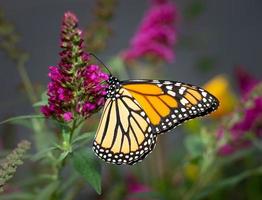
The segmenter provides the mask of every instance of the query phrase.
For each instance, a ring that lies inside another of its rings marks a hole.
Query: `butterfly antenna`
[[[88,54],[94,57],[94,58],[102,64],[109,73],[111,75],[112,75],[111,71],[109,69],[102,61],[102,60],[99,59],[95,54],[91,53]]]

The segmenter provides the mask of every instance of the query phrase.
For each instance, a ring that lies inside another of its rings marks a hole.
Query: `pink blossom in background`
[[[246,132],[245,132],[241,130],[235,132],[231,129],[227,132],[231,135],[228,137],[230,137],[229,141],[219,147],[218,154],[221,156],[227,156],[232,154],[238,151],[239,150],[244,149],[250,147],[251,143],[251,142],[246,136]],[[221,138],[226,137],[225,134],[224,130],[219,130],[217,134],[218,135],[218,139],[223,139]]]
[[[134,195],[136,193],[149,192],[151,191],[150,187],[147,186],[141,183],[137,180],[136,179],[135,177],[131,176],[130,175],[127,179],[128,182],[127,183],[128,194],[130,195]],[[134,197],[131,197],[127,198],[127,200],[138,200],[138,199]]]
[[[244,98],[246,98],[252,90],[260,81],[258,80],[246,71],[242,66],[238,66],[235,71],[236,75],[237,82],[239,86],[241,95]]]
[[[241,119],[237,122],[233,124],[229,131],[230,137],[229,141],[221,146],[219,150],[219,154],[224,156],[229,155],[241,149],[249,147],[251,144],[251,140],[249,136],[261,138],[262,136],[262,96],[258,96],[251,99],[250,95],[251,91],[261,82],[255,79],[243,69],[239,68],[237,71],[237,77],[243,100],[245,101],[250,101],[251,104],[241,110]],[[217,135],[219,140],[220,139],[225,136],[224,130],[219,128]]]
[[[251,140],[252,139],[248,138],[248,134],[252,134],[253,137],[262,137],[262,97],[257,97],[254,101],[252,106],[251,107],[244,110],[243,117],[240,121],[234,124],[229,131],[230,137],[229,142],[223,145],[219,148],[219,154],[222,155],[229,155],[241,149],[249,147],[251,144]],[[218,133],[218,137],[219,139],[225,136],[223,130],[221,129]]]
[[[69,122],[74,119],[75,115],[79,115],[86,118],[103,106],[104,102],[105,90],[107,85],[101,83],[108,79],[108,75],[102,72],[99,66],[89,64],[89,54],[84,51],[82,35],[82,31],[77,28],[78,24],[78,18],[72,13],[67,11],[64,15],[61,31],[61,45],[62,50],[60,53],[60,61],[58,66],[50,66],[48,75],[50,79],[48,86],[48,105],[46,105],[41,108],[41,112],[47,117],[52,116],[58,120]]]
[[[175,4],[168,0],[152,0],[149,10],[146,12],[136,33],[130,42],[130,47],[122,53],[122,58],[127,61],[142,58],[148,57],[152,57],[168,62],[172,62],[174,59],[174,45],[176,41],[176,33],[175,24],[177,16],[176,12],[177,13]]]

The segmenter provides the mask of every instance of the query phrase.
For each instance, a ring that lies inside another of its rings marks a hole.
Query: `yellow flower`
[[[199,166],[197,164],[191,163],[189,163],[185,165],[184,169],[184,173],[188,180],[193,181],[193,182],[196,181],[199,175],[200,169],[199,171]]]
[[[231,89],[230,84],[226,76],[224,75],[218,75],[216,76],[205,84],[204,87],[205,89],[216,97],[217,97],[220,102],[220,105],[217,111],[213,112],[211,115],[211,117],[216,118],[218,118],[227,114],[233,111],[235,107],[236,103],[236,98]]]

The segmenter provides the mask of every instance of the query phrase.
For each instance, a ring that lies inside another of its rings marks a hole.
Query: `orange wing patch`
[[[159,97],[155,96],[148,96],[147,99],[148,99],[150,103],[153,107],[158,109],[158,113],[163,117],[167,116],[170,112],[170,109],[169,108]]]
[[[193,89],[189,89],[188,87],[187,92],[191,94],[191,96],[195,97],[196,99],[200,101],[202,98],[201,94],[197,91]]]
[[[129,90],[130,91],[136,92],[137,93],[141,93],[145,95],[159,95],[163,93],[162,89],[156,85],[150,84],[127,84],[129,85],[124,85],[123,88],[125,88]]]
[[[187,89],[184,95],[184,97],[188,102],[185,106],[188,108],[190,108],[195,105],[196,105],[202,100],[202,96],[195,88],[185,85],[183,86],[187,88]]]
[[[157,125],[158,125],[161,119],[160,115],[157,113],[155,109],[151,106],[146,98],[146,96],[142,95],[139,94],[135,92],[129,91],[133,97],[137,100],[139,104],[143,109],[146,113],[150,120],[152,124]]]
[[[189,102],[193,105],[197,104],[198,102],[196,98],[194,96],[187,92],[184,96]]]
[[[161,95],[160,98],[168,105],[173,108],[179,107],[178,106],[178,104],[176,100],[170,96],[168,95]]]
[[[137,100],[141,107],[142,107],[153,125],[159,125],[161,118],[168,116],[170,113],[170,108],[176,108],[178,105],[177,101],[169,95],[168,94],[164,94],[164,92],[161,88],[156,85],[143,83],[144,84],[132,84],[124,85],[123,87],[129,91],[133,97]]]

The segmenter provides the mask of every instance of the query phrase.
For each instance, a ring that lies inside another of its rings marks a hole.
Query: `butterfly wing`
[[[152,151],[155,145],[156,139],[156,135],[153,131],[152,125],[149,120],[144,114],[143,109],[127,90],[123,88],[120,88],[119,93],[114,97],[108,98],[105,104],[100,123],[96,133],[95,140],[93,144],[93,149],[97,156],[101,158],[107,162],[117,164],[133,164],[143,159],[148,153]]]
[[[110,163],[119,164],[134,164],[143,159],[152,151],[156,143],[157,135],[168,131],[185,121],[199,116],[203,116],[215,110],[219,104],[218,100],[212,95],[203,89],[199,87],[179,82],[154,80],[131,80],[127,81],[123,81],[118,92],[108,98],[106,102],[98,129],[94,140],[93,148],[97,156]]]
[[[126,89],[134,98],[142,108],[153,126],[153,130],[158,134],[167,132],[175,127],[185,121],[199,116],[203,116],[217,109],[219,102],[213,95],[201,88],[193,85],[180,82],[169,81],[153,80],[133,80],[129,81],[122,81],[122,87]]]

